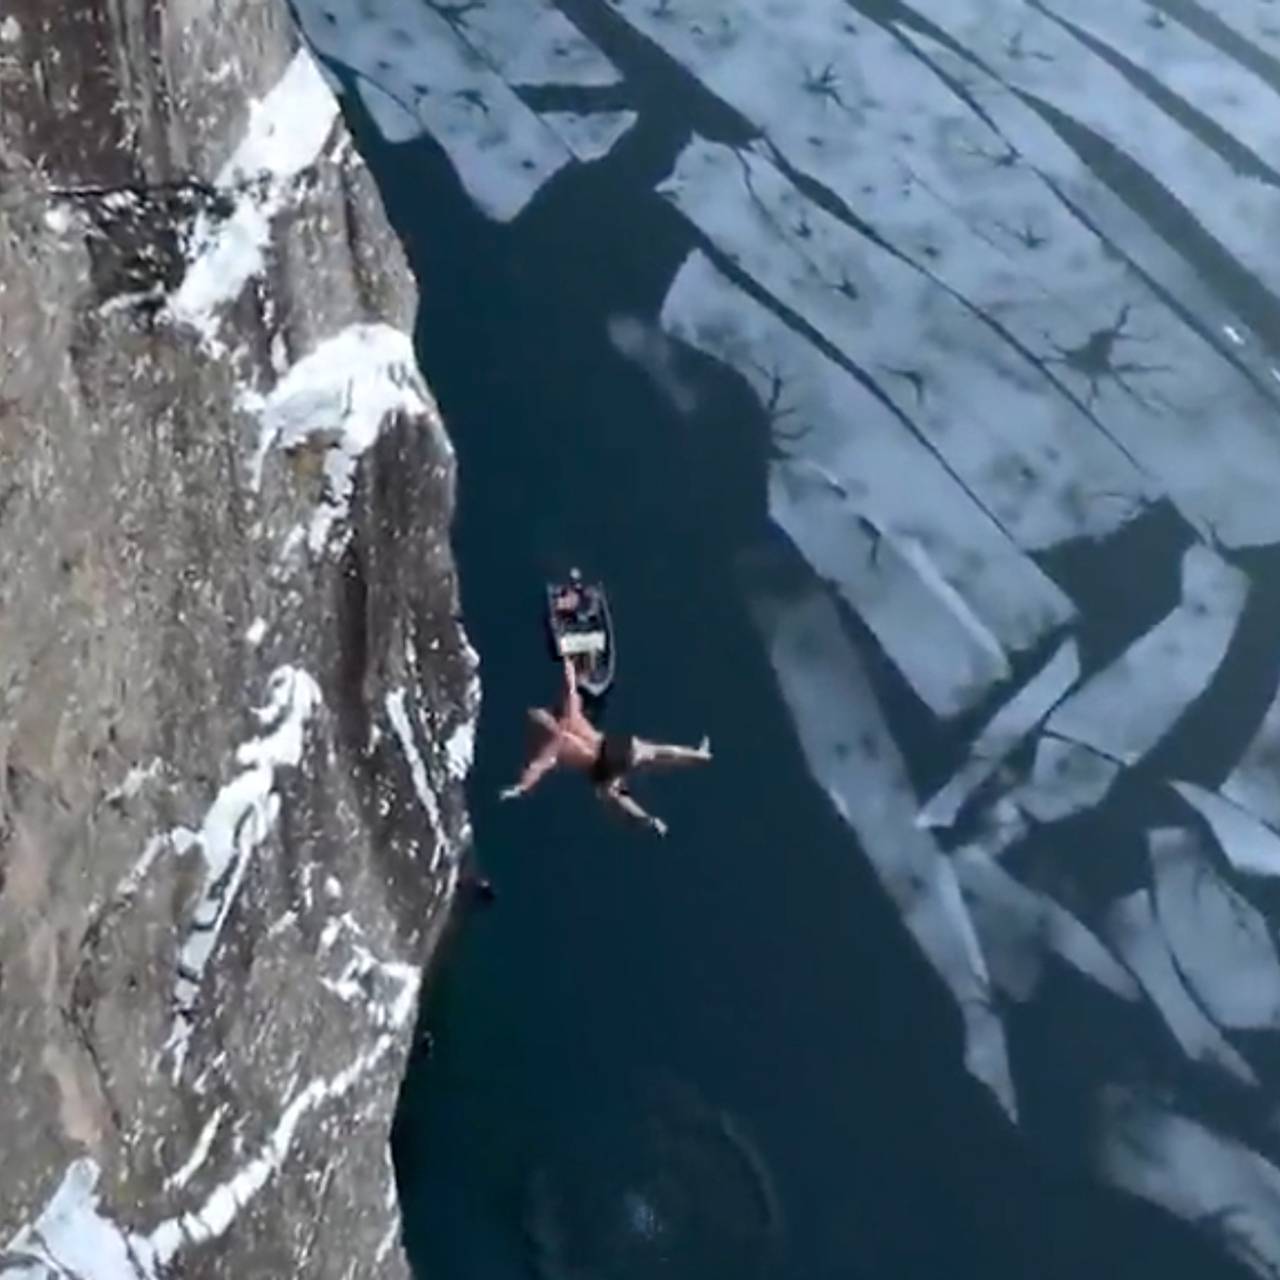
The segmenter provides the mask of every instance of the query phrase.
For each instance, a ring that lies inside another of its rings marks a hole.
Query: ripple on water
[[[703,1280],[709,1275],[732,1275],[743,1280],[765,1280],[779,1273],[783,1224],[770,1176],[760,1154],[731,1115],[709,1103],[688,1084],[667,1082],[650,1088],[604,1115],[588,1118],[572,1137],[534,1170],[527,1185],[526,1236],[532,1269],[541,1280],[647,1280],[655,1275]]]

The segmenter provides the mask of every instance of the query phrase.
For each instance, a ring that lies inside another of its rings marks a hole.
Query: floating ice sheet
[[[1010,499],[1025,506],[1023,536],[1041,539],[1066,518],[1082,526],[1121,522],[1154,480],[1198,527],[1232,546],[1280,540],[1280,511],[1272,499],[1280,480],[1280,442],[1264,428],[1274,409],[1224,356],[1226,348],[1269,383],[1272,375],[1259,357],[1219,337],[1216,351],[1057,196],[1064,187],[1098,226],[1122,235],[1121,247],[1212,328],[1226,310],[1185,262],[1102,185],[1029,106],[971,63],[949,54],[946,80],[926,65],[936,48],[906,27],[896,37],[839,0],[795,0],[785,5],[744,6],[724,0],[618,0],[614,9],[762,130],[767,151],[831,195],[917,272],[868,246],[859,266],[885,288],[872,294],[886,334],[901,331],[896,314],[913,312],[917,357],[889,362],[901,371],[934,375],[933,395],[908,411],[924,425],[957,404],[967,406],[1009,458],[1001,475]],[[1189,187],[1219,214],[1253,199],[1259,191],[1148,103],[1162,124],[1207,157],[1216,181]],[[1041,17],[1070,49],[1073,61],[1050,69],[1059,84],[1075,78],[1101,114],[1112,105],[1087,83],[1096,68],[1127,105],[1141,95],[1050,20]],[[1227,220],[1257,255],[1270,255],[1263,216],[1246,208]],[[1087,442],[1082,407],[1136,463],[1141,476]],[[951,322],[931,280],[943,282],[973,311],[969,326]],[[990,6],[1008,27],[1036,14],[1019,2]],[[934,7],[986,22],[986,7],[935,0]],[[826,278],[832,291],[862,284],[836,260]],[[1148,160],[1143,121],[1128,135],[1139,164]],[[916,395],[911,384],[888,376],[882,385],[902,400]],[[807,243],[808,233],[783,219],[774,231]],[[1111,471],[1115,484],[1095,483],[1099,470]],[[1040,445],[1050,425],[1058,444]],[[965,395],[946,403],[957,382]],[[1154,172],[1164,178],[1163,151]]]
[[[844,634],[834,607],[816,587],[784,598],[756,594],[751,603],[785,699],[790,708],[811,771],[845,822],[852,828],[914,937],[957,1001],[966,1029],[966,1063],[1013,1117],[1017,1101],[1009,1071],[1003,1026],[993,1007],[985,963],[949,859],[941,854],[930,835],[915,825],[916,803],[900,756],[857,656]]]
[[[1258,733],[1221,787],[1222,795],[1274,827],[1280,827],[1280,691],[1268,707]]]
[[[933,589],[937,574],[923,573],[891,535],[877,527],[848,502],[848,497],[815,469],[784,461],[771,464],[769,475],[769,513],[821,577],[829,581],[864,621],[927,705],[941,715],[954,714],[981,697],[986,688],[1009,675],[1009,664],[999,643],[953,591]]]
[[[882,570],[900,585],[908,568],[919,581],[913,589],[917,600],[934,599],[919,621],[929,624],[939,602],[949,615],[932,638],[932,653],[903,649],[900,665],[925,699],[942,711],[970,703],[983,691],[975,648],[989,650],[986,680],[1002,678],[1008,668],[1000,651],[1029,647],[1073,614],[1068,598],[1012,542],[967,491],[880,401],[775,315],[730,283],[701,253],[693,253],[681,268],[664,302],[661,324],[675,337],[737,369],[747,380],[775,425],[776,444],[786,460],[774,470],[773,498],[779,503],[777,517],[798,544],[816,556],[827,551],[840,565],[824,559],[821,571],[835,577],[874,632],[898,634],[913,605],[894,599],[877,580]],[[842,531],[834,541],[827,531],[838,511]],[[863,535],[842,552],[839,538],[856,537]],[[886,543],[877,557],[868,543]]]
[[[296,8],[305,33],[318,53],[355,73],[357,90],[379,130],[390,142],[404,142],[429,132],[447,154],[469,195],[487,215],[501,222],[515,217],[543,184],[572,158],[562,142],[522,101],[482,52],[427,4],[356,3],[352,0],[298,0]]]
[[[1050,719],[1047,728],[1056,735],[1076,741],[1129,765],[1143,756],[1172,728],[1191,701],[1205,689],[1223,658],[1246,599],[1247,579],[1206,547],[1194,544],[1185,554],[1182,567],[1182,597],[1178,607],[1059,707]]]
[[[922,808],[918,820],[924,826],[950,826],[969,797],[1066,694],[1079,678],[1080,671],[1078,653],[1074,640],[1068,640],[1054,654],[996,713],[973,742],[968,759],[954,777]]]
[[[957,851],[954,860],[962,894],[976,928],[993,979],[1015,999],[1027,999],[1037,984],[1045,952],[1053,952],[1086,977],[1125,1000],[1136,1000],[1141,996],[1137,982],[1083,923],[1047,895],[1023,885],[975,845]]]
[[[1280,876],[1280,834],[1261,822],[1246,810],[1216,794],[1192,783],[1176,782],[1171,785],[1177,793],[1200,813],[1208,823],[1223,853],[1235,868],[1242,873],[1266,876]]]
[[[627,110],[585,113],[563,112],[544,112],[541,117],[579,161],[586,162],[597,160],[608,154],[625,133],[634,125],[638,117],[635,112]]]
[[[1147,167],[1196,218],[1272,289],[1280,282],[1280,271],[1269,231],[1280,216],[1280,190],[1236,172],[1230,163],[1052,18],[1019,0],[912,0],[911,9],[931,20],[1011,87],[1040,99],[1102,136],[1139,164]],[[1223,76],[1234,76],[1233,64],[1223,59]]]
[[[1163,1206],[1166,1210],[1197,1225],[1214,1227],[1227,1248],[1260,1275],[1272,1280],[1280,1271],[1280,1171],[1256,1152],[1186,1116],[1125,1091],[1111,1089],[1104,1092],[1097,1157],[1100,1170],[1115,1186]]]
[[[1013,798],[1024,811],[1039,821],[1047,823],[1059,821],[1101,803],[1122,767],[1114,760],[1078,743],[1065,740],[1046,733],[1038,740],[1030,778],[1014,792]]]
[[[1184,986],[1152,907],[1151,896],[1147,890],[1140,890],[1113,903],[1107,915],[1105,933],[1113,948],[1139,980],[1185,1054],[1195,1061],[1216,1067],[1242,1083],[1252,1085],[1257,1083],[1251,1068],[1195,1003]]]
[[[1162,87],[1217,125],[1235,141],[1251,149],[1261,162],[1280,169],[1280,133],[1274,123],[1280,116],[1280,94],[1245,65],[1235,61],[1166,14],[1144,6],[1113,3],[1109,0],[1046,0],[1043,9],[1084,32],[1149,75]],[[1255,11],[1266,8],[1254,0]],[[1209,0],[1208,7],[1212,10],[1217,0]]]
[[[1179,969],[1200,1004],[1219,1026],[1230,1029],[1280,1029],[1280,963],[1268,925],[1259,910],[1218,875],[1194,832],[1181,829],[1163,829],[1149,833],[1149,846],[1154,878],[1154,898],[1159,921]]]
[[[1070,537],[1109,533],[1140,507],[1148,487],[1128,458],[1049,381],[943,286],[802,194],[759,150],[739,150],[694,139],[659,190],[749,276],[865,372],[958,479],[1020,546],[1038,549]]]
[[[445,149],[469,195],[486,214],[501,222],[515,217],[543,184],[572,158],[593,159],[605,154],[635,118],[621,119],[626,113],[602,113],[598,116],[539,115],[523,103],[517,86],[603,86],[617,83],[622,77],[604,54],[547,0],[484,0],[467,4],[399,3],[383,0],[298,0],[297,11],[308,38],[321,54],[355,73],[357,90],[384,138],[401,143],[428,133]]]

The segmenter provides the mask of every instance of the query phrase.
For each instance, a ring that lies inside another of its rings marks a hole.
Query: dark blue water
[[[562,171],[513,225],[495,226],[475,213],[432,143],[389,149],[360,132],[421,284],[420,355],[460,455],[460,509],[456,532],[467,627],[481,655],[485,698],[472,790],[477,860],[499,889],[497,905],[459,921],[423,1010],[429,1042],[406,1083],[395,1139],[408,1249],[419,1275],[437,1280],[801,1277],[1089,1277],[1118,1266],[1170,1280],[1239,1275],[1187,1227],[1094,1185],[1076,1158],[1088,1122],[1087,1083],[1126,1058],[1124,1028],[1061,974],[1050,999],[1012,1020],[1012,1050],[1026,1115],[1019,1137],[962,1067],[959,1019],[820,791],[811,783],[743,604],[740,573],[763,549],[787,571],[764,520],[765,427],[747,391],[729,374],[689,358],[682,372],[699,394],[698,411],[684,418],[606,340],[610,314],[653,316],[692,235],[651,192],[691,128],[721,136],[737,129],[639,45],[622,47],[597,34],[646,96],[641,123],[603,163]],[[554,778],[526,802],[499,806],[495,793],[517,773],[525,747],[524,706],[553,698],[558,684],[540,629],[542,581],[573,562],[609,583],[621,648],[620,679],[606,710],[607,725],[690,742],[708,731],[718,752],[713,767],[648,781],[641,798],[672,824],[665,843],[610,823],[580,782]]]

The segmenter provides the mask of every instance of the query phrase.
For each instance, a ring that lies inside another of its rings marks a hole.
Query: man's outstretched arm
[[[648,827],[661,836],[666,836],[668,829],[667,824],[661,819],[650,814],[626,792],[614,786],[604,787],[601,792],[602,800],[626,817]]]
[[[562,658],[564,677],[564,710],[565,718],[570,719],[579,717],[582,713],[581,696],[577,687],[576,670],[570,657],[566,656]]]
[[[527,766],[516,784],[503,790],[500,794],[501,799],[508,800],[528,793],[557,763],[557,744],[553,742],[546,745]]]

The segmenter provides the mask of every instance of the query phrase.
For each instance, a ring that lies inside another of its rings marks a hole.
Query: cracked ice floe
[[[1030,778],[1013,792],[1011,797],[1021,809],[1039,821],[1047,823],[1060,821],[1073,814],[1100,804],[1118,775],[1121,767],[1118,762],[1079,743],[1068,741],[1047,733],[1038,739]]]
[[[1050,660],[999,709],[974,741],[965,764],[941,790],[935,794],[921,810],[917,820],[923,826],[950,826],[972,793],[991,776],[1001,763],[1066,694],[1079,678],[1080,670],[1077,645],[1070,639],[1056,651]]]
[[[565,112],[545,112],[542,117],[580,162],[590,162],[606,156],[638,119],[635,111],[619,110],[587,113]]]
[[[1017,1108],[1001,1020],[992,1006],[988,972],[950,860],[942,855],[929,833],[915,826],[916,803],[901,758],[855,650],[845,636],[834,606],[814,587],[803,594],[780,600],[757,595],[751,603],[784,697],[791,710],[810,769],[844,821],[852,828],[915,939],[956,1000],[966,1029],[965,1061],[972,1074],[987,1086],[1012,1118]]]
[[[386,694],[385,705],[394,733],[409,766],[413,787],[428,820],[434,841],[430,869],[434,870],[443,854],[444,844],[444,829],[438,800],[430,779],[426,764],[418,747],[408,709],[408,692],[403,686]]]
[[[1053,899],[1022,884],[993,861],[984,850],[969,845],[954,854],[955,871],[993,980],[1017,1001],[1029,998],[1039,979],[1046,950],[1054,952],[1079,972],[1123,999],[1136,1000],[1141,995],[1136,982],[1086,926]]]
[[[333,528],[347,516],[358,460],[396,415],[430,416],[434,410],[418,369],[410,336],[390,325],[376,323],[351,325],[321,342],[315,349],[298,360],[266,396],[247,391],[241,395],[241,407],[259,417],[260,431],[252,472],[254,486],[259,487],[266,456],[273,447],[289,450],[310,445],[324,448],[325,491],[306,530],[307,546],[318,556],[325,548]]]
[[[1258,732],[1222,786],[1222,795],[1274,827],[1280,827],[1280,787],[1277,783],[1280,772],[1280,691],[1268,707]]]
[[[1251,1068],[1194,1001],[1184,986],[1152,906],[1150,893],[1143,889],[1113,903],[1107,913],[1103,931],[1113,949],[1138,979],[1184,1053],[1193,1060],[1218,1068],[1241,1082],[1252,1085],[1257,1083]]]
[[[958,52],[898,23],[895,34],[957,89],[953,100],[963,111],[938,132],[954,183],[938,193],[939,203],[962,213],[979,241],[992,240],[1018,270],[1006,283],[1004,299],[1017,307],[1005,317],[1013,333],[1040,349],[1031,322],[1037,293],[1068,297],[1095,307],[1083,328],[1104,330],[1122,304],[1137,309],[1144,329],[1156,326],[1155,348],[1177,356],[1160,362],[1169,368],[1143,376],[1177,391],[1164,397],[1186,406],[1175,456],[1203,450],[1191,428],[1195,402],[1230,408],[1214,415],[1232,435],[1257,446],[1267,442],[1257,428],[1258,404],[1251,405],[1224,355],[1265,386],[1270,376],[1264,351],[1257,342],[1220,341],[1242,319],[1175,245],[1161,237],[1119,194],[1100,179],[1027,100]],[[1212,517],[1225,541],[1273,541],[1263,530],[1276,527],[1255,485],[1249,488],[1244,512],[1238,515],[1217,495],[1225,520]],[[1199,325],[1195,332],[1156,302],[1147,286],[1120,258],[1127,258],[1179,304]],[[941,263],[942,275],[953,282],[952,266],[967,272],[974,248],[982,258],[982,245],[976,242]],[[1212,488],[1196,489],[1195,468],[1189,468],[1181,483],[1203,504],[1216,501]],[[1145,448],[1137,424],[1127,440],[1151,465],[1165,450]],[[1009,224],[1009,205],[1022,212],[1017,223]],[[937,189],[937,172],[929,172],[929,193]],[[1248,536],[1239,539],[1234,529],[1241,521]],[[1217,355],[1206,353],[1203,341],[1213,342]]]
[[[1092,748],[1128,765],[1142,757],[1171,729],[1187,706],[1208,684],[1224,656],[1247,595],[1248,578],[1205,547],[1196,543],[1187,550],[1182,561],[1182,600],[1173,611],[1058,707],[1048,721],[1048,731]]]
[[[197,219],[192,238],[191,259],[183,280],[167,304],[165,317],[198,330],[205,343],[216,350],[220,309],[235,299],[247,281],[262,271],[273,219],[285,207],[296,178],[317,161],[337,119],[337,103],[307,50],[299,50],[280,81],[263,99],[252,104],[248,126],[242,142],[215,179],[215,185],[233,197],[233,210],[226,220],[203,212]]]
[[[1202,6],[1216,19],[1229,29],[1275,57],[1280,56],[1280,15],[1276,14],[1272,5],[1258,0],[1212,0],[1212,5]]]
[[[1070,537],[1106,534],[1134,514],[1146,495],[1147,483],[1124,455],[1036,369],[939,284],[804,196],[761,153],[695,140],[682,152],[671,175],[658,189],[743,272],[866,373],[958,479],[1020,546],[1039,549]]]
[[[1150,171],[1215,236],[1270,288],[1280,283],[1270,228],[1280,216],[1280,191],[1263,182],[1237,173],[1231,164],[1049,16],[1017,0],[912,0],[911,9],[929,18],[1010,87],[1048,103],[1101,136]],[[1220,75],[1233,78],[1239,65],[1223,57]]]
[[[516,0],[460,6],[300,0],[296,7],[308,39],[321,55],[356,73],[356,90],[385,139],[400,143],[429,133],[447,153],[469,195],[487,215],[501,222],[516,217],[540,187],[576,154],[575,144],[600,145],[610,128],[600,124],[589,139],[580,124],[570,123],[563,132],[526,106],[513,86],[551,84],[589,87],[617,83],[618,71],[548,0]]]
[[[1122,519],[1154,477],[1194,524],[1232,545],[1280,539],[1280,510],[1272,500],[1280,477],[1280,444],[1264,427],[1273,411],[1249,383],[1058,198],[1059,187],[1195,315],[1211,325],[1227,317],[1223,304],[1176,253],[1099,180],[1028,105],[961,59],[903,28],[900,41],[836,0],[796,0],[784,7],[673,2],[658,10],[643,0],[618,0],[622,15],[760,128],[784,163],[833,194],[896,253],[917,266],[916,275],[868,243],[862,257],[888,292],[875,294],[876,322],[905,308],[920,315],[906,330],[909,345],[927,330],[934,346],[966,355],[967,366],[925,358],[940,387],[967,382],[963,403],[975,405],[984,386],[997,409],[982,424],[987,442],[1005,430],[1009,462],[1026,464],[1040,480],[1030,512],[1041,524],[1053,514],[1050,494],[1061,494],[1064,520],[1075,502],[1078,523]],[[1084,421],[1058,391],[1069,390],[1146,473],[1143,483],[1116,464],[1114,484],[1069,483],[1073,466],[1089,477],[1105,470],[1106,453],[1085,444]],[[909,383],[881,375],[882,385],[923,428],[929,423]],[[966,326],[930,297],[932,278],[944,283],[975,312]],[[947,66],[950,83],[909,52],[906,41]],[[979,81],[983,115],[955,86]],[[1260,378],[1270,377],[1259,357],[1233,350]],[[1007,487],[1015,498],[1020,467],[1006,466]],[[1215,202],[1234,189],[1229,180],[1213,189]],[[836,261],[828,287],[845,284]],[[918,358],[898,362],[918,373]],[[1053,181],[1039,171],[1048,159]]]
[[[1150,75],[1155,81],[1220,127],[1229,137],[1251,149],[1261,160],[1274,168],[1280,164],[1280,136],[1273,124],[1280,116],[1280,95],[1242,63],[1231,59],[1175,21],[1140,6],[1117,4],[1107,0],[1054,0],[1041,4],[1044,11],[1085,32]]]
[[[174,1052],[175,1075],[182,1072],[204,973],[232,909],[254,851],[268,838],[279,813],[280,799],[275,789],[278,770],[297,767],[302,760],[307,723],[321,705],[320,689],[308,672],[284,665],[273,672],[268,683],[266,704],[252,712],[265,732],[238,747],[235,760],[241,771],[219,790],[198,832],[186,833],[189,844],[199,848],[205,862],[203,882],[179,956],[175,991],[176,1019],[167,1047]]]
[[[1256,1152],[1194,1120],[1127,1091],[1112,1087],[1103,1092],[1097,1158],[1102,1174],[1115,1185],[1193,1223],[1213,1229],[1227,1249],[1261,1275],[1274,1279],[1280,1272],[1280,1171]]]
[[[1219,795],[1192,783],[1176,782],[1171,784],[1176,792],[1206,820],[1225,856],[1235,869],[1245,874],[1280,877],[1280,835],[1259,820],[1251,813]]]
[[[771,515],[822,574],[833,579],[925,701],[942,714],[970,705],[1009,671],[1006,650],[1026,648],[1073,614],[1068,598],[1005,535],[991,517],[897,418],[848,374],[770,312],[730,283],[697,251],[681,267],[664,301],[661,323],[672,336],[730,365],[744,376],[775,423],[781,457],[771,466]]]
[[[1232,1029],[1280,1029],[1280,964],[1267,923],[1260,912],[1216,873],[1195,833],[1178,828],[1149,832],[1149,849],[1153,869],[1155,906],[1159,922],[1186,983],[1210,1017],[1221,1027]]]

